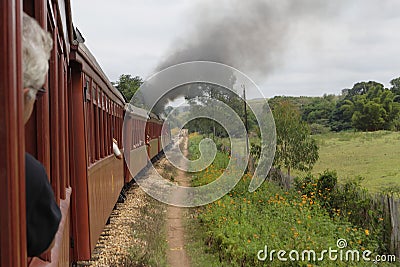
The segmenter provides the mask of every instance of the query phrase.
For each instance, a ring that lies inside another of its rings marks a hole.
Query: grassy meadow
[[[274,183],[264,182],[262,186],[252,193],[248,191],[251,175],[247,173],[231,192],[220,199],[203,207],[194,209],[188,219],[187,226],[188,232],[187,243],[187,250],[192,259],[192,266],[360,266],[373,266],[373,262],[369,265],[365,262],[331,261],[326,256],[323,260],[315,259],[290,262],[279,261],[276,257],[263,260],[258,260],[259,251],[268,246],[268,250],[302,251],[311,250],[320,251],[330,248],[336,249],[339,238],[347,241],[347,249],[357,250],[361,253],[367,249],[377,253],[384,251],[381,240],[382,230],[386,221],[377,214],[376,224],[372,227],[361,227],[349,222],[347,215],[351,213],[344,213],[338,210],[331,211],[322,205],[320,199],[325,196],[330,197],[330,191],[319,192],[316,184],[310,183],[308,193],[302,193],[296,189],[286,191]],[[205,170],[192,174],[192,185],[196,186],[209,183],[215,179],[223,172],[229,158],[228,154],[218,151],[214,162]],[[190,159],[196,159],[200,155],[197,147],[201,136],[191,135],[189,146]],[[329,138],[323,142],[329,143]],[[383,263],[381,266],[390,266]],[[355,214],[359,211],[354,209]]]
[[[314,136],[317,140],[320,147],[319,154],[319,159],[311,172],[316,175],[328,169],[337,171],[340,183],[344,179],[350,179],[360,175],[364,180],[360,183],[372,192],[376,192],[387,187],[400,186],[400,132],[395,132],[380,131],[376,132],[351,132],[331,133]]]
[[[339,178],[339,182],[342,182],[359,177],[363,178],[361,185],[365,187],[371,192],[377,192],[390,187],[396,186],[400,186],[400,132],[380,131],[375,132],[333,132],[312,136],[317,140],[319,147],[319,159],[311,172],[315,177],[327,170],[333,170],[337,172]],[[293,170],[291,175],[303,177],[305,173],[299,171]],[[225,138],[218,141],[229,147],[229,139]],[[259,144],[261,142],[256,138],[250,138],[251,143]]]

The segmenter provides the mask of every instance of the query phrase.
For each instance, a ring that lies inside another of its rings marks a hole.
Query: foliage
[[[400,102],[400,77],[393,79],[390,81],[390,83],[392,86],[390,89],[392,93],[396,96],[396,102]]]
[[[333,111],[334,111],[336,102],[336,97],[333,95],[326,95],[321,98],[313,98],[311,102],[307,105],[303,107],[302,114],[302,119],[309,123],[321,125],[329,128],[329,120]]]
[[[284,102],[289,102],[294,106],[300,111],[301,111],[306,107],[310,105],[314,100],[320,98],[318,97],[312,97],[302,96],[298,97],[290,96],[276,96],[268,100],[268,103],[272,110],[273,109],[281,103]]]
[[[272,108],[283,101],[287,101],[293,104],[300,111],[302,119],[312,125],[312,134],[323,133],[329,128],[334,131],[343,131],[353,129],[364,131],[389,130],[400,130],[400,77],[390,80],[391,89],[384,88],[383,84],[373,81],[356,83],[351,89],[342,89],[342,95],[337,96],[333,95],[325,95],[321,97],[297,97],[277,96],[269,100],[269,103]]]
[[[210,112],[210,118],[214,118],[216,113],[220,112],[210,100],[215,100],[223,102],[233,110],[242,121],[245,126],[245,122],[244,101],[235,93],[229,90],[216,85],[204,83],[196,84],[195,89],[196,93],[189,93],[186,97],[190,104],[191,112],[196,115],[198,109],[202,108],[205,106],[210,107],[208,111]],[[189,132],[199,132],[208,136],[227,137],[227,132],[220,124],[211,119],[205,118],[200,118],[190,121],[185,127],[189,129]],[[260,133],[259,128],[254,113],[247,107],[247,114],[248,132]],[[194,90],[192,86],[188,86],[187,91],[190,92]]]
[[[354,85],[352,89],[350,89],[344,99],[339,103],[337,107],[339,111],[335,113],[336,119],[341,116],[340,120],[345,123],[351,122],[351,125],[358,130],[365,131],[390,130],[394,129],[397,121],[398,121],[400,112],[400,103],[394,102],[395,94],[388,89],[385,89],[383,85],[373,81],[368,82],[361,82]]]
[[[308,174],[303,177],[295,177],[294,182],[294,188],[300,192],[301,192],[302,195],[306,195],[309,197],[310,197],[315,193],[317,184],[317,181],[311,173],[306,173]]]
[[[129,74],[121,74],[119,78],[114,84],[119,91],[123,94],[127,101],[127,102],[131,102],[130,101],[136,92],[140,87],[143,83],[143,79],[138,76],[133,77]]]
[[[192,186],[199,186],[210,183],[216,178],[223,173],[224,170],[227,166],[229,162],[229,157],[219,149],[216,154],[215,158],[212,164],[204,170],[197,172],[192,175]],[[200,155],[199,144],[203,137],[203,136],[196,133],[189,134],[189,142],[188,146],[189,158],[192,160],[196,160],[200,158],[201,154]],[[189,169],[197,169],[196,166],[190,166]],[[223,145],[217,141],[217,146]],[[201,176],[204,179],[196,179]]]
[[[317,196],[320,200],[323,207],[325,208],[330,207],[331,195],[335,188],[337,183],[337,173],[334,171],[325,170],[320,176],[317,182],[316,191]]]
[[[336,106],[331,115],[330,120],[330,124],[331,130],[336,132],[345,131],[351,129],[352,129],[352,125],[351,121],[352,113],[347,109],[346,109],[344,105],[352,104],[351,103],[351,101],[341,99],[341,100],[336,103]]]
[[[387,237],[391,235],[389,225],[390,217],[385,216],[383,204],[371,195],[365,188],[361,187],[360,182],[363,178],[357,177],[356,179],[348,180],[345,183],[336,185],[337,177],[336,172],[332,171],[325,171],[318,179],[309,174],[303,178],[296,178],[295,187],[302,194],[309,196],[315,195],[320,204],[329,214],[335,221],[344,219],[358,227],[364,229],[369,229],[368,232],[373,231],[376,239],[382,241],[375,244],[379,252],[383,253],[389,251],[387,246],[388,242]]]
[[[283,101],[274,107],[273,112],[276,127],[277,139],[275,159],[274,165],[279,168],[283,167],[287,169],[290,176],[290,169],[297,169],[303,171],[310,170],[318,159],[318,147],[315,140],[310,137],[310,131],[308,125],[301,120],[299,112],[291,103]]]
[[[310,130],[312,135],[321,134],[325,134],[330,132],[330,128],[326,126],[316,123],[312,123],[310,126]]]
[[[261,153],[261,146],[258,144],[251,143],[250,152],[250,154],[254,159],[258,159],[260,157]]]
[[[336,248],[336,242],[340,237],[347,240],[349,249],[357,249],[361,251],[366,248],[372,251],[378,251],[379,247],[378,240],[375,236],[375,230],[358,227],[352,224],[344,217],[333,219],[325,209],[320,205],[316,195],[316,181],[312,186],[313,190],[309,195],[300,193],[296,190],[285,191],[275,184],[266,182],[254,192],[250,193],[248,189],[251,176],[247,173],[232,191],[217,201],[193,212],[192,217],[196,226],[196,233],[191,233],[191,241],[197,238],[195,256],[202,258],[202,266],[289,266],[284,262],[279,262],[276,257],[272,263],[268,261],[262,262],[257,259],[257,253],[267,245],[269,250],[276,249],[289,251],[295,249],[299,251],[312,249],[316,251],[321,251],[330,247]],[[223,171],[214,166],[210,166],[209,170],[196,174],[193,178],[193,184],[203,184],[213,180]],[[349,262],[331,262],[326,260],[316,263],[322,266],[348,266]],[[292,266],[306,266],[314,262],[301,261]],[[210,264],[206,264],[206,254],[211,256]],[[218,259],[220,264],[215,264]],[[225,160],[229,156],[225,154]],[[362,261],[359,266],[363,266]]]

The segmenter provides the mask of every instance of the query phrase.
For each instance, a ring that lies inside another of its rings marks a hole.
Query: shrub
[[[317,181],[310,172],[303,178],[297,177],[295,178],[294,183],[296,190],[300,192],[302,195],[306,195],[309,197],[316,192]]]
[[[196,218],[198,233],[202,233],[202,242],[204,249],[200,253],[212,254],[218,258],[222,266],[265,266],[268,262],[257,261],[257,252],[266,245],[271,249],[280,249],[288,251],[295,249],[300,251],[310,249],[318,251],[331,247],[336,248],[336,241],[340,238],[347,239],[348,248],[362,250],[366,248],[372,251],[377,251],[379,247],[379,235],[375,235],[376,228],[362,228],[348,221],[346,217],[331,213],[320,204],[322,199],[332,205],[342,196],[336,189],[337,176],[335,172],[326,171],[317,179],[310,174],[295,181],[295,190],[291,189],[286,191],[274,183],[264,182],[260,188],[253,192],[248,191],[251,175],[247,173],[231,192],[220,199],[202,208],[198,208],[193,217]],[[228,158],[228,154],[218,152],[218,156],[212,165],[205,170],[197,173],[193,176],[193,184],[200,184],[209,183],[221,174],[221,167]],[[323,261],[320,266],[347,266],[347,263]],[[269,266],[288,266],[281,262],[275,261]],[[292,266],[306,266],[308,262],[297,262]],[[321,196],[317,196],[318,188],[321,192]]]
[[[321,124],[314,123],[310,125],[311,134],[313,135],[318,134],[325,134],[330,132],[330,128],[325,126]]]
[[[331,207],[331,196],[334,189],[337,183],[337,173],[334,171],[325,170],[320,176],[317,182],[317,186],[316,188],[318,193],[317,196],[320,201],[321,201],[321,205],[325,208],[327,208]]]

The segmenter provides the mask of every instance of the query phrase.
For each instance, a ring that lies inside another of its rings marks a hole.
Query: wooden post
[[[71,156],[73,156],[74,167],[71,171],[71,177],[72,186],[74,191],[71,204],[72,213],[76,215],[72,218],[74,227],[73,231],[74,239],[74,258],[80,260],[86,260],[90,258],[89,219],[87,177],[87,166],[85,137],[84,105],[82,101],[83,97],[83,76],[78,66],[73,66],[72,71],[72,89],[69,96],[70,101],[69,104],[69,122],[71,146]]]
[[[247,114],[247,110],[246,95],[245,86],[244,84],[242,85],[243,91],[244,107],[244,117],[245,121],[246,137],[246,154],[250,153],[249,152],[248,132],[248,123]]]

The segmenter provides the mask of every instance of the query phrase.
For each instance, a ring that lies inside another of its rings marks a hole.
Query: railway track
[[[148,245],[146,239],[139,231],[152,228],[154,223],[149,213],[154,213],[164,226],[165,223],[163,215],[167,212],[167,206],[154,200],[143,191],[137,184],[132,184],[125,193],[127,199],[122,203],[117,203],[110,216],[108,222],[103,231],[95,247],[92,257],[89,261],[79,261],[74,265],[78,267],[89,266],[93,267],[118,266],[145,266],[146,264],[135,262],[136,259],[131,259],[132,248],[135,247],[135,250],[140,250],[142,255],[147,253]],[[157,171],[162,173],[167,161],[165,157],[163,157],[153,164]],[[148,170],[141,174],[144,176],[149,175],[150,171]],[[157,202],[156,206],[150,202]],[[155,232],[158,235],[163,233]]]
[[[132,227],[138,220],[143,219],[140,212],[142,208],[147,204],[146,195],[137,185],[133,185],[126,191],[126,199],[124,203],[117,203],[115,208],[109,218],[109,222],[105,227],[98,242],[97,243],[90,261],[84,261],[78,262],[76,266],[129,266],[129,256],[130,248],[135,244],[139,244],[144,241],[138,238],[135,238],[135,233]]]

